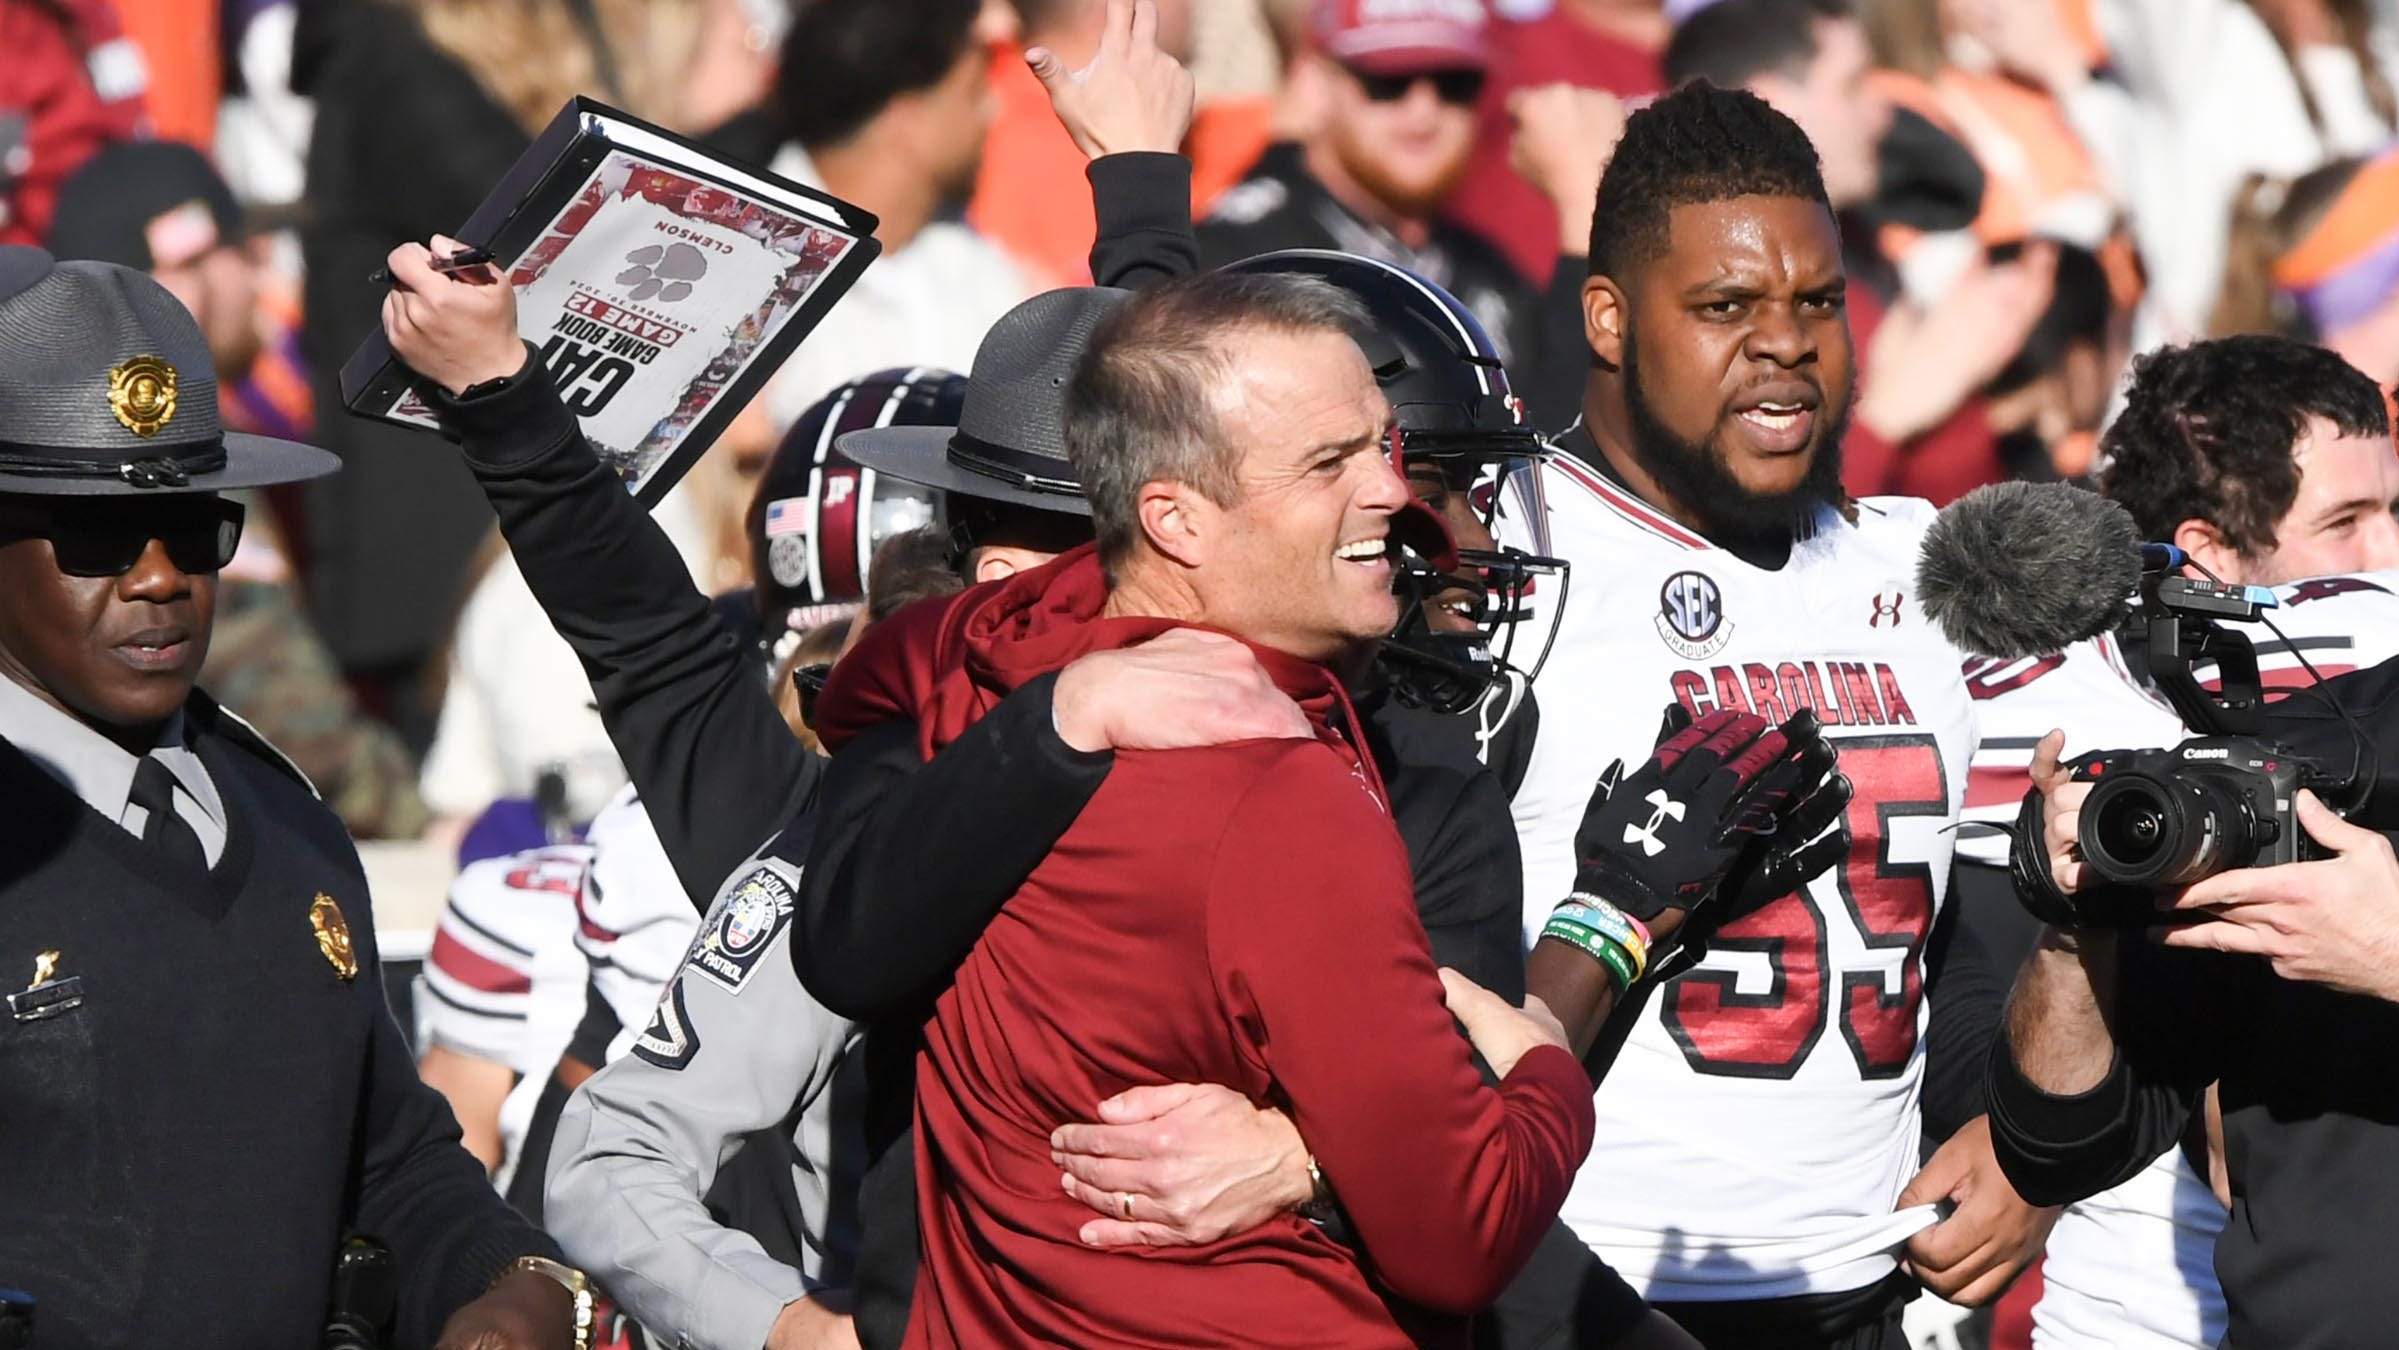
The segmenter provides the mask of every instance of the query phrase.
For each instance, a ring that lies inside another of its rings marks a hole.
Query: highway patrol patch
[[[662,1070],[681,1070],[688,1065],[699,1048],[698,1037],[692,1027],[684,1006],[682,980],[678,978],[670,981],[648,1025],[631,1047],[633,1054]]]
[[[730,993],[738,994],[777,934],[789,923],[796,903],[791,884],[774,868],[761,865],[722,895],[705,920],[685,963],[688,969],[713,981]]]

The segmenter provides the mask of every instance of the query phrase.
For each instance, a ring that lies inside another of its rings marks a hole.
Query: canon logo
[[[2230,753],[2229,749],[2219,748],[2198,748],[2186,749],[2182,752],[2185,759],[2229,759]]]

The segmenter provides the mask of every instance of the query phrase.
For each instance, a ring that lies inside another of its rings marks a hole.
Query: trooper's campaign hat
[[[986,333],[975,355],[957,427],[886,426],[849,432],[834,442],[842,454],[861,465],[920,484],[981,499],[1052,512],[1087,515],[1090,511],[1064,447],[1065,387],[1094,327],[1131,293],[1103,286],[1053,290],[1033,297],[1001,316]]]
[[[0,494],[65,495],[158,495],[252,488],[319,477],[340,467],[337,457],[314,446],[224,430],[220,421],[217,381],[207,345],[193,317],[173,295],[148,275],[120,265],[93,261],[59,262],[39,248],[0,246]]]

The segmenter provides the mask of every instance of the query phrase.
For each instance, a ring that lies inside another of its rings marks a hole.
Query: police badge
[[[317,893],[309,912],[309,917],[319,949],[341,980],[348,982],[355,978],[359,969],[351,935],[344,916],[338,905],[328,894]]]

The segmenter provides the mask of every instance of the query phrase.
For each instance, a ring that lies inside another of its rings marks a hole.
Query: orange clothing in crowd
[[[993,48],[989,78],[996,108],[967,215],[968,223],[1027,267],[1044,288],[1090,283],[1089,256],[1096,231],[1085,156],[1057,120],[1044,87],[1025,63],[1021,46],[1004,43]],[[1200,108],[1183,147],[1194,163],[1194,215],[1202,214],[1218,192],[1240,180],[1268,143],[1271,108],[1263,100],[1230,100]]]
[[[1966,71],[1951,67],[1929,82],[1899,71],[1878,71],[1869,77],[1885,97],[1920,114],[1967,146],[1986,174],[1985,194],[1974,230],[1986,244],[2017,242],[2035,234],[2058,238],[2095,249],[2112,229],[2115,213],[2094,161],[2053,97],[1998,73]]]
[[[147,102],[157,136],[208,149],[212,146],[219,104],[224,94],[220,47],[220,6],[217,0],[112,0],[126,35],[143,51],[148,71]]]

